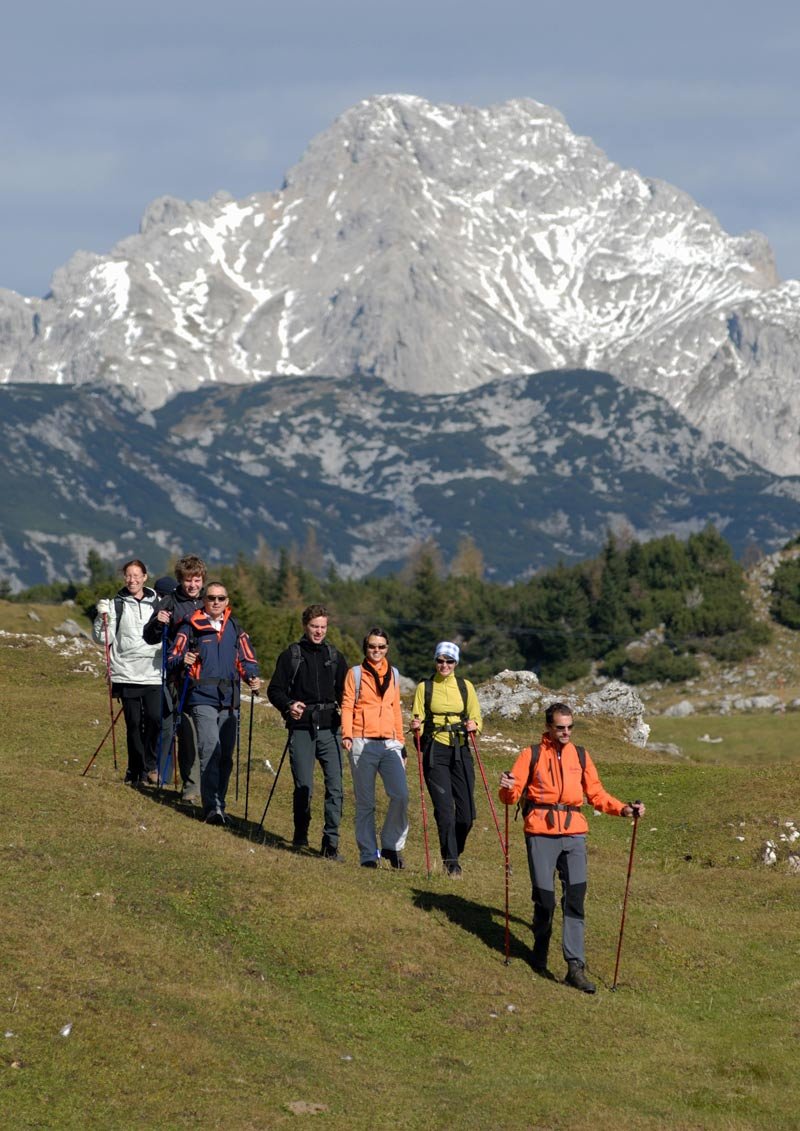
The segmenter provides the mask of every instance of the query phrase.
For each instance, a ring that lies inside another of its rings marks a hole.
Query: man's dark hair
[[[372,627],[363,638],[362,649],[365,656],[366,654],[368,637],[375,636],[381,637],[388,645],[389,641],[388,633],[380,627]]]
[[[546,724],[549,726],[553,724],[555,715],[566,715],[570,717],[574,717],[572,708],[568,705],[562,702],[557,702],[549,705],[546,709],[545,716]]]
[[[313,604],[306,607],[302,613],[302,623],[304,627],[312,620],[321,617],[329,618],[328,609],[323,604]]]

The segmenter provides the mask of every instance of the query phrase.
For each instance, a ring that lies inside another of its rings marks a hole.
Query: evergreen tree
[[[770,612],[774,619],[792,629],[800,629],[800,557],[780,562],[773,576]]]
[[[435,645],[444,637],[452,636],[452,624],[447,615],[446,591],[440,575],[440,556],[433,545],[424,544],[418,552],[404,616],[398,619],[397,630],[397,653],[402,662],[403,672],[418,680],[423,678],[432,670]]]

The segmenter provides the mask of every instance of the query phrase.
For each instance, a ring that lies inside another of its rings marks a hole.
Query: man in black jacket
[[[328,859],[339,860],[339,830],[343,802],[340,708],[345,678],[348,668],[346,660],[332,645],[324,642],[328,624],[328,614],[324,606],[315,604],[307,607],[302,614],[304,636],[280,655],[267,690],[268,699],[283,715],[288,729],[290,762],[294,783],[293,807],[294,823],[293,845],[297,848],[307,847],[313,792],[314,760],[320,761],[325,785],[324,822],[321,852]]]
[[[173,591],[164,595],[143,630],[143,638],[150,644],[162,643],[166,652],[171,651],[179,625],[204,605],[203,595],[207,574],[206,562],[194,555],[186,555],[177,562],[174,570],[177,586]],[[194,727],[188,711],[182,714],[178,744],[178,761],[182,782],[181,800],[193,803],[200,802],[200,764]],[[173,684],[167,684],[164,689],[164,718],[162,724],[162,750],[167,749],[172,740],[177,706],[178,688]]]

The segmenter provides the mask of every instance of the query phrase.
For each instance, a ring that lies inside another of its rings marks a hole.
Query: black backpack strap
[[[291,694],[292,689],[299,669],[303,661],[302,651],[298,642],[295,642],[290,645],[289,649],[292,666],[287,694]]]
[[[577,751],[582,772],[585,772],[586,766],[586,751],[584,747],[580,746],[576,746],[576,751]]]
[[[117,595],[114,599],[114,603],[116,618],[115,633],[115,637],[118,635],[121,616],[124,608],[124,602],[122,598]]]
[[[462,710],[461,715],[462,721],[466,722],[468,718],[467,695],[466,681],[461,676],[456,676],[457,685],[462,698]]]
[[[524,816],[528,815],[525,807],[527,790],[532,782],[535,770],[540,754],[541,744],[531,742],[531,758],[528,775],[526,782],[520,794],[517,804],[514,819],[516,820],[521,810]]]

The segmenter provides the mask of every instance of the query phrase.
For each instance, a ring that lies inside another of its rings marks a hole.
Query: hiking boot
[[[146,773],[146,780],[148,784],[153,785],[157,785],[159,781],[159,776],[157,770],[152,770]]]
[[[549,939],[544,940],[535,940],[532,948],[530,964],[534,972],[541,974],[547,972],[547,965],[549,946]]]
[[[568,963],[568,971],[565,980],[565,984],[569,985],[587,994],[594,994],[596,991],[596,985],[589,980],[585,972],[584,964],[577,960],[570,960]]]
[[[378,864],[377,860],[373,860],[369,859],[371,860],[362,861],[360,866],[363,868],[374,869],[378,869]]]
[[[458,862],[444,861],[444,867],[445,873],[450,877],[460,879],[463,875],[461,866]]]
[[[181,792],[180,797],[180,802],[194,805],[200,802],[200,793],[196,788],[190,787],[184,787]]]
[[[339,853],[338,846],[332,845],[325,841],[323,841],[321,848],[321,855],[324,859],[339,862],[344,862],[344,857]]]
[[[295,836],[292,841],[292,849],[297,852],[309,847],[308,837],[304,836]]]
[[[405,866],[403,857],[399,851],[392,849],[381,849],[381,857],[389,862],[392,868],[398,870],[402,870]]]
[[[217,826],[223,826],[227,823],[227,819],[224,813],[220,808],[217,808],[208,812],[205,817],[205,823]]]

